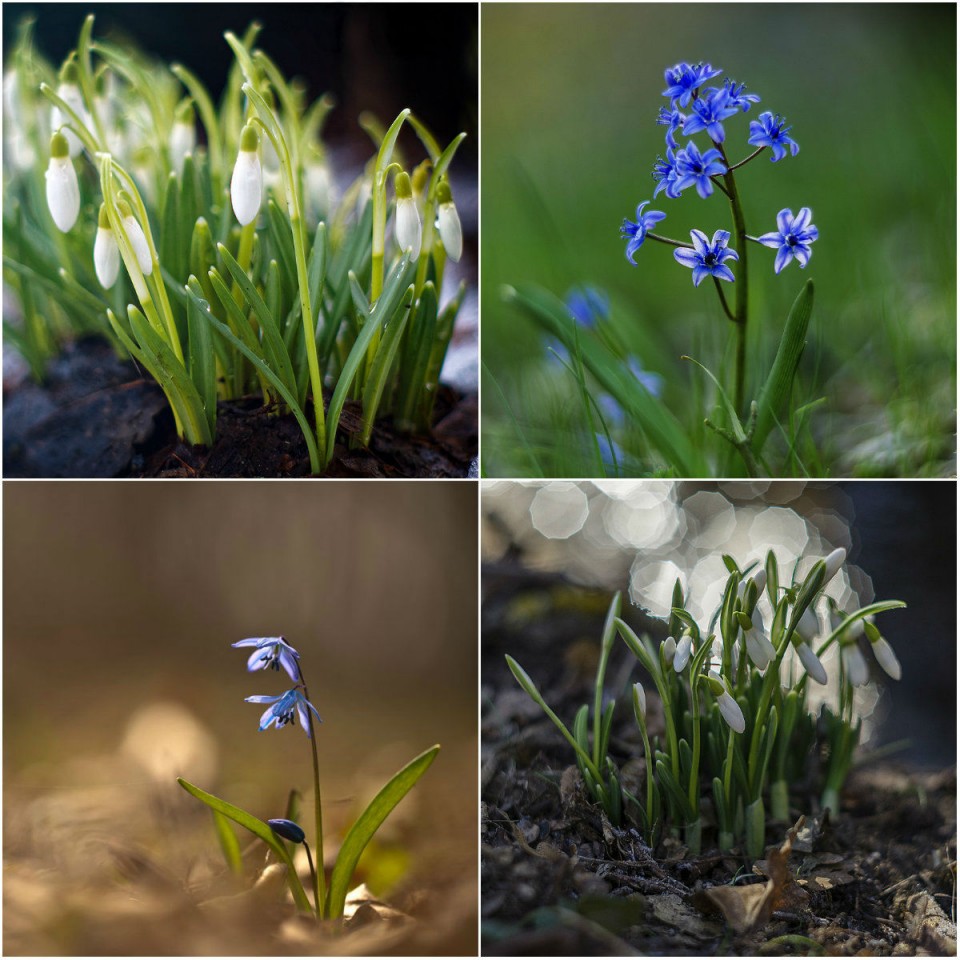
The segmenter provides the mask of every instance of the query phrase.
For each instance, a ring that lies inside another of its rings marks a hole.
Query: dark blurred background
[[[477,144],[477,7],[470,4],[344,4],[91,3],[7,4],[3,11],[3,53],[15,42],[17,26],[26,14],[36,17],[35,37],[39,49],[57,66],[75,45],[86,14],[96,14],[95,36],[134,43],[146,53],[169,62],[181,62],[199,76],[217,102],[234,58],[222,35],[228,29],[241,36],[251,21],[258,20],[264,25],[257,42],[289,79],[297,76],[306,81],[310,100],[330,92],[338,104],[325,124],[325,139],[336,145],[351,144],[361,161],[370,154],[370,140],[356,124],[357,115],[368,109],[388,125],[405,106],[411,107],[445,145],[460,130],[469,132],[457,160],[475,167]]]
[[[183,876],[201,859],[220,859],[208,820],[174,782],[178,774],[264,818],[282,816],[291,786],[312,797],[309,743],[300,726],[257,732],[263,706],[243,702],[247,695],[280,693],[292,685],[285,673],[246,671],[247,652],[229,646],[243,637],[283,634],[298,651],[313,701],[323,718],[318,741],[327,831],[335,839],[395,771],[434,742],[443,745],[437,760],[388,823],[401,831],[412,877],[471,887],[475,911],[477,765],[477,485],[454,483],[234,483],[201,484],[42,483],[4,484],[4,750],[5,838],[40,865],[44,883],[57,881],[51,866],[95,836],[101,852],[60,872],[64,878],[104,852],[104,845],[125,837]],[[156,812],[173,809],[197,820],[197,843],[157,833]],[[77,817],[79,791],[101,790],[83,825],[60,847],[64,816]],[[133,813],[121,805],[150,785],[148,806]],[[47,954],[53,947],[29,933],[19,948]],[[109,866],[85,884],[88,891],[116,872]],[[456,938],[475,937],[466,920]],[[80,953],[97,952],[88,940],[81,940]],[[60,811],[54,798],[74,798]],[[169,949],[164,942],[137,952]]]
[[[694,605],[721,588],[726,575],[719,553],[728,551],[741,563],[763,558],[768,548],[776,550],[782,571],[792,570],[793,558],[822,556],[838,545],[848,549],[847,565],[827,589],[848,612],[875,600],[901,599],[908,608],[880,614],[875,621],[902,661],[902,681],[893,682],[871,664],[875,686],[858,689],[858,706],[870,717],[865,726],[870,748],[907,740],[892,756],[908,764],[944,768],[956,763],[957,573],[957,489],[954,481],[841,482],[762,481],[685,482],[619,481],[533,483],[483,482],[484,623],[491,597],[513,585],[559,577],[571,583],[604,592],[583,635],[594,642],[600,634],[608,597],[616,590],[623,590],[625,617],[657,639],[666,637],[665,624],[646,615],[661,616],[676,577],[683,579],[691,612],[705,620],[714,609],[715,599],[706,601],[702,612]],[[559,662],[558,639],[528,631],[532,650],[489,650],[485,626],[483,675],[504,671],[503,652],[512,654],[531,671],[539,656]]]

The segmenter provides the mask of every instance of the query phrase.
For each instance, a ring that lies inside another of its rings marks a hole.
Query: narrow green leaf
[[[189,365],[191,378],[201,398],[206,415],[211,436],[216,436],[217,398],[216,367],[211,328],[202,316],[194,300],[187,300],[187,315],[189,342]]]
[[[364,849],[387,817],[431,765],[440,749],[440,745],[435,745],[408,763],[384,786],[351,828],[343,842],[331,875],[326,914],[327,918],[338,919],[342,916],[348,888],[358,861]]]
[[[165,340],[154,329],[143,314],[134,305],[128,305],[128,314],[134,333],[143,350],[151,356],[155,377],[170,401],[185,431],[187,441],[191,444],[209,446],[213,440],[201,397],[186,370]]]
[[[415,425],[415,420],[418,404],[427,379],[427,372],[436,336],[438,315],[436,290],[431,282],[424,286],[420,299],[416,303],[407,332],[405,349],[401,358],[397,400],[396,405],[398,424],[404,429],[412,429]]]
[[[288,352],[280,332],[277,318],[270,313],[265,302],[245,272],[229,251],[222,244],[218,249],[225,265],[240,288],[247,303],[253,310],[264,336],[265,358],[269,360],[270,365],[291,391],[296,393],[296,380]]]
[[[327,417],[327,440],[326,461],[332,460],[341,411],[353,381],[364,359],[370,342],[387,318],[393,314],[408,289],[404,282],[410,266],[408,258],[404,255],[396,265],[385,285],[383,291],[355,342],[344,364],[328,408]]]
[[[803,352],[814,300],[814,286],[812,280],[808,280],[797,297],[790,311],[773,365],[759,396],[757,420],[751,443],[754,451],[759,453],[770,431],[786,409],[795,375]]]
[[[362,397],[362,419],[360,440],[363,447],[368,444],[386,385],[392,375],[395,359],[402,335],[410,315],[414,291],[410,290],[388,323],[385,333],[378,347],[373,362],[368,371]]]
[[[239,843],[227,817],[216,809],[211,809],[217,836],[229,870],[236,875],[242,874],[243,870],[242,858]]]
[[[182,778],[176,778],[181,787],[213,810],[234,821],[265,842],[287,866],[290,888],[299,909],[309,912],[313,912],[290,856],[286,849],[266,823],[244,810],[205,791]]]

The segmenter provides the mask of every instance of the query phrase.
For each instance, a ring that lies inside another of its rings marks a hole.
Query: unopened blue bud
[[[298,844],[303,842],[305,838],[305,834],[302,828],[298,824],[291,820],[279,818],[266,821],[275,834],[285,839]]]

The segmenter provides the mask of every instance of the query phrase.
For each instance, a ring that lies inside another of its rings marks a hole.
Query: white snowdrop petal
[[[98,280],[105,289],[110,289],[116,281],[119,272],[120,260],[119,249],[112,230],[98,227],[94,247],[94,264]]]
[[[170,142],[171,159],[175,170],[178,175],[182,174],[185,157],[189,153],[193,153],[196,147],[196,131],[194,125],[177,122],[173,125]]]
[[[143,229],[133,216],[124,218],[123,223],[141,270],[145,276],[149,276],[152,271],[153,264],[148,244]]]
[[[641,683],[639,682],[634,684],[634,688],[640,708],[641,714],[645,715],[647,707],[646,704],[646,698],[645,691]]]
[[[677,647],[676,641],[672,636],[668,636],[663,642],[661,648],[664,657],[667,661],[671,661],[674,657],[676,653]]]
[[[723,718],[730,727],[737,733],[743,733],[745,729],[745,720],[742,711],[734,698],[729,693],[724,692],[717,699],[717,703]]]
[[[852,644],[842,647],[841,656],[848,681],[855,687],[863,686],[868,682],[869,676],[868,666],[864,657],[858,646]]]
[[[901,665],[892,647],[885,638],[881,637],[871,645],[875,658],[883,670],[893,679],[900,681],[902,674],[902,670]]]
[[[820,626],[818,618],[812,607],[808,606],[804,611],[798,624],[795,630],[806,643],[812,642],[820,633]]]
[[[840,569],[846,558],[846,550],[843,548],[837,548],[830,553],[825,559],[826,568],[825,572],[823,585],[828,584]]]
[[[827,674],[822,664],[811,647],[804,643],[801,643],[795,648],[803,666],[810,678],[822,685],[826,685],[827,681]]]
[[[399,198],[396,205],[396,215],[395,230],[397,243],[401,250],[406,251],[409,247],[411,260],[415,260],[419,257],[422,237],[420,217],[414,198]]]
[[[690,658],[692,646],[692,641],[689,635],[684,635],[681,639],[677,646],[673,661],[673,667],[676,673],[680,673],[686,666]]]
[[[452,261],[457,262],[461,259],[463,243],[461,222],[454,203],[441,203],[438,210],[437,226],[446,254]]]
[[[65,233],[73,227],[79,214],[80,206],[80,190],[76,172],[69,157],[51,157],[46,174],[46,198],[51,215],[58,229]]]
[[[243,227],[256,219],[262,202],[262,168],[256,152],[241,150],[238,155],[231,180],[231,202],[238,221]]]

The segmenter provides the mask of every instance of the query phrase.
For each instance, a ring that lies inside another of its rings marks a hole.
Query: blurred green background
[[[397,880],[407,888],[441,888],[456,929],[433,922],[446,950],[475,949],[477,752],[477,492],[475,484],[257,483],[201,484],[32,483],[4,485],[4,867],[31,884],[22,910],[5,911],[5,934],[18,953],[128,953],[128,940],[110,941],[105,919],[70,897],[124,890],[106,850],[123,843],[182,881],[223,865],[207,812],[175,784],[178,774],[264,818],[283,816],[289,788],[304,792],[305,825],[312,823],[310,744],[300,726],[257,732],[263,707],[243,702],[247,695],[280,693],[292,685],[284,673],[246,671],[247,652],[229,646],[242,637],[283,634],[299,651],[312,699],[324,720],[318,738],[328,848],[334,851],[343,830],[395,771],[434,742],[443,745],[436,762],[386,823],[381,841],[402,854]],[[248,933],[211,929],[215,949],[188,937],[175,946],[145,920],[134,931],[134,953],[277,952],[275,945],[221,939]],[[80,916],[66,940],[43,939],[55,925],[44,895],[51,889]]]
[[[749,233],[772,231],[779,209],[811,206],[820,236],[805,272],[794,263],[775,277],[772,251],[750,246],[750,356],[762,358],[748,369],[748,396],[768,371],[790,305],[808,276],[817,284],[814,317],[801,370],[802,399],[828,398],[815,417],[815,472],[839,475],[933,475],[954,473],[956,297],[956,7],[951,4],[852,5],[848,4],[490,4],[482,7],[482,264],[484,474],[528,475],[536,471],[518,436],[522,432],[547,473],[577,475],[591,463],[570,433],[584,429],[571,375],[547,363],[544,338],[529,320],[502,302],[500,286],[533,281],[562,297],[574,284],[593,283],[611,294],[613,325],[646,366],[665,377],[664,401],[695,432],[705,412],[703,374],[678,358],[689,353],[717,371],[730,335],[711,284],[693,289],[690,272],[676,264],[669,248],[648,241],[637,255],[637,268],[626,262],[619,224],[653,194],[652,164],[664,150],[664,128],[655,124],[667,67],[679,61],[709,61],[763,100],[725,124],[730,161],[747,156],[748,121],[766,109],[785,115],[801,153],[774,164],[764,154],[737,174]],[[675,201],[661,193],[651,207],[668,213],[656,232],[686,240],[690,229],[730,229],[729,205],[719,192],[703,201],[691,189]]]

